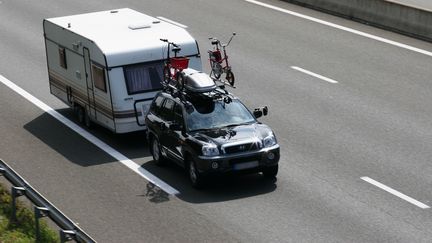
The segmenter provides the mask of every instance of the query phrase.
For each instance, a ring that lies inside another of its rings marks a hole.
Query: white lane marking
[[[160,16],[155,17],[157,18],[164,21],[178,26],[182,28],[186,28],[185,29],[189,27],[180,23],[167,18]]]
[[[410,197],[387,186],[383,184],[368,177],[361,177],[361,179],[390,193],[396,196],[417,206],[423,209],[427,209],[430,208],[429,206]]]
[[[336,84],[339,82],[334,80],[323,76],[310,71],[304,69],[296,66],[291,66],[291,68],[301,72],[309,75],[320,79],[330,83]]]
[[[253,0],[244,0],[244,1],[264,7],[278,11],[298,17],[312,21],[321,24],[331,27],[346,31],[351,33],[382,42],[402,48],[426,55],[432,57],[432,52],[428,51],[408,45],[404,44],[384,38],[363,32],[336,24],[316,18],[312,17],[292,11],[288,10],[268,4]]]
[[[179,191],[169,185],[146,170],[136,163],[131,160],[102,141],[73,122],[68,119],[35,97],[6,78],[0,74],[0,82],[8,87],[50,115],[68,127],[111,156],[116,159],[121,163],[147,180],[160,188],[170,195],[174,195],[179,194]]]

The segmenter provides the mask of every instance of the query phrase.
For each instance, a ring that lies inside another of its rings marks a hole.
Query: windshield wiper
[[[244,122],[242,123],[237,123],[224,126],[225,127],[233,127],[237,126],[248,125],[252,124],[252,122]]]
[[[217,129],[218,128],[202,128],[198,129],[190,130],[190,132],[194,132],[205,131],[209,131]]]

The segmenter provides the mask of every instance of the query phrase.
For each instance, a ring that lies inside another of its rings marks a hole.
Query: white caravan
[[[179,45],[181,49],[179,55],[189,57],[189,67],[198,70],[202,70],[198,45],[195,39],[180,25],[143,14],[131,9],[122,9],[45,19],[43,23],[49,79],[51,93],[73,108],[78,113],[78,119],[88,125],[92,122],[99,124],[117,133],[131,132],[145,129],[144,119],[153,98],[161,88],[164,59],[166,58],[167,44],[161,41],[161,37]]]

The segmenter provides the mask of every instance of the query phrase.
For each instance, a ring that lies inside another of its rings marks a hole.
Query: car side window
[[[182,125],[184,124],[183,116],[182,112],[182,108],[181,105],[177,104],[175,104],[174,111],[174,120],[177,124]]]
[[[156,115],[159,115],[160,113],[164,98],[165,97],[159,96],[158,96],[154,102],[152,104],[150,108],[150,112],[151,112]]]
[[[163,120],[168,121],[173,121],[174,119],[173,109],[175,104],[175,103],[173,100],[169,99],[167,99],[163,105],[162,110],[161,108],[160,116]]]

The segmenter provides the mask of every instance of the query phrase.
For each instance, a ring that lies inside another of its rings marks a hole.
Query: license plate
[[[258,167],[259,164],[258,161],[250,161],[252,162],[247,162],[236,164],[233,165],[233,169],[236,170],[240,170],[247,169],[251,168]]]

